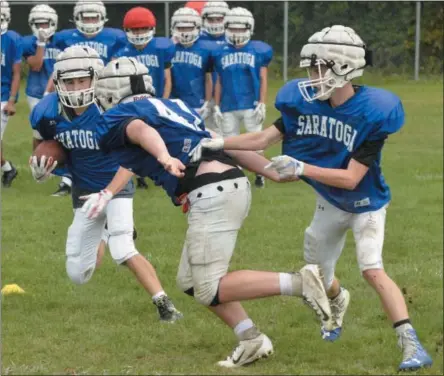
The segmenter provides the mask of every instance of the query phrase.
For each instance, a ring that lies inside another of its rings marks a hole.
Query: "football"
[[[66,160],[66,154],[64,149],[58,141],[54,140],[47,140],[49,141],[44,141],[39,144],[34,151],[33,156],[36,156],[39,162],[42,156],[46,156],[47,158],[51,157],[58,163],[58,167],[64,164]]]

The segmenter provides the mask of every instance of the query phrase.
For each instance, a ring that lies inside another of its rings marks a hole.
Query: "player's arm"
[[[44,56],[45,50],[45,44],[38,44],[37,46],[35,55],[29,56],[26,60],[29,65],[30,69],[33,71],[39,72],[41,69],[43,65]]]
[[[383,147],[385,139],[379,139],[381,140],[365,141],[352,155],[352,157],[346,169],[337,169],[323,168],[308,164],[304,164],[303,175],[307,177],[322,183],[328,185],[349,190],[354,190],[366,174],[370,166],[377,158]]]
[[[205,102],[209,102],[212,98],[213,87],[212,76],[211,72],[207,72],[206,74],[205,72]]]
[[[214,101],[216,106],[218,106],[220,105],[221,97],[222,85],[221,87],[220,77],[221,76],[217,75],[217,79],[215,84],[214,95]]]
[[[55,91],[55,88],[53,78],[53,74],[51,74],[51,76],[48,81],[46,86],[45,93],[50,93]]]
[[[266,102],[268,86],[268,67],[261,67],[260,70],[260,93],[259,102],[265,104]]]
[[[169,67],[164,69],[164,85],[163,98],[167,99],[170,96],[172,88],[172,81],[171,72],[171,68],[169,65]]]
[[[171,174],[178,177],[182,177],[185,175],[182,171],[186,169],[181,161],[171,156],[163,140],[158,132],[152,127],[140,119],[133,120],[127,125],[125,130],[127,139],[131,143],[139,146],[156,158],[159,163]]]
[[[134,175],[132,172],[120,166],[117,172],[111,181],[106,188],[107,191],[111,192],[113,196],[117,194],[119,192],[127,185],[129,181]]]
[[[13,64],[13,75],[11,87],[10,94],[7,104],[4,109],[5,112],[10,116],[14,115],[16,113],[16,109],[15,104],[17,99],[17,95],[20,87],[21,71],[21,63],[18,62]]]

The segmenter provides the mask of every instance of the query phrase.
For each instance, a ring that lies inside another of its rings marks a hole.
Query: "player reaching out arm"
[[[97,104],[94,93],[98,71],[103,68],[103,63],[96,50],[83,46],[72,46],[63,51],[58,57],[54,68],[56,92],[44,97],[35,107],[31,116],[31,121],[34,131],[34,138],[41,140],[57,140],[63,147],[67,154],[68,165],[73,177],[73,187],[72,194],[74,214],[73,222],[68,230],[66,246],[66,270],[69,277],[75,284],[84,284],[90,280],[99,262],[97,252],[106,224],[109,235],[108,244],[111,256],[117,264],[127,266],[150,295],[158,310],[161,320],[172,322],[182,317],[164,291],[153,267],[137,250],[134,243],[133,204],[134,185],[131,180],[132,173],[120,167],[116,161],[100,149],[96,140],[97,124],[104,109]],[[31,167],[35,180],[41,180],[47,178],[53,166],[49,163],[40,163],[37,170],[32,157]],[[166,167],[175,166],[168,156],[160,153],[159,157]],[[151,134],[153,140],[157,134]],[[165,148],[158,151],[164,152]]]
[[[269,338],[258,330],[238,301],[281,295],[302,296],[330,328],[332,322],[331,311],[318,268],[312,264],[293,274],[245,270],[233,272],[227,272],[239,230],[248,213],[251,199],[250,183],[242,171],[236,166],[240,163],[254,171],[262,171],[269,161],[255,152],[234,152],[235,159],[223,152],[203,152],[199,144],[201,139],[209,136],[199,115],[182,101],[154,98],[152,80],[146,67],[132,58],[120,58],[111,62],[101,71],[96,91],[98,100],[107,110],[97,128],[100,147],[116,159],[121,166],[131,170],[138,175],[149,177],[164,189],[175,205],[188,206],[188,229],[177,276],[178,287],[214,313],[228,326],[233,329],[240,343],[227,359],[219,362],[219,366],[231,368],[243,366],[272,353],[274,349]],[[166,144],[168,152],[186,166],[185,176],[180,179],[166,172],[158,162],[159,156],[152,152]],[[164,141],[152,143],[149,136],[154,129]],[[278,173],[269,171],[265,175],[279,181]]]
[[[216,151],[220,148],[246,150],[261,150],[278,141],[283,140],[282,150],[284,155],[274,158],[269,167],[277,170],[281,177],[300,177],[314,188],[317,194],[316,212],[310,225],[305,231],[304,252],[306,262],[319,264],[324,272],[324,283],[328,294],[335,325],[333,330],[322,329],[323,339],[330,341],[336,341],[341,333],[343,319],[350,299],[348,291],[341,286],[334,275],[335,267],[344,246],[347,230],[352,229],[355,239],[358,262],[362,275],[378,294],[385,311],[395,330],[403,356],[398,370],[414,370],[432,365],[432,360],[421,344],[411,323],[404,298],[399,288],[384,271],[382,257],[386,210],[392,195],[381,171],[381,152],[386,138],[400,129],[404,123],[404,111],[400,99],[389,91],[365,86],[354,86],[351,80],[362,75],[365,67],[369,62],[369,54],[363,42],[353,29],[337,25],[314,34],[301,51],[301,67],[308,69],[309,80],[291,80],[277,93],[276,106],[282,115],[272,126],[261,132],[222,139],[203,140],[200,144]]]

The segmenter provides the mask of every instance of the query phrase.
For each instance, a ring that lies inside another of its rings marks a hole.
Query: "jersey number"
[[[185,126],[197,131],[203,130],[198,126],[202,123],[201,119],[192,113],[182,100],[178,99],[172,99],[171,101],[178,105],[181,109],[183,111],[189,114],[193,117],[194,121],[195,122],[191,123],[186,119],[175,112],[169,108],[161,101],[159,99],[151,98],[150,101],[156,108],[160,116],[167,119]]]

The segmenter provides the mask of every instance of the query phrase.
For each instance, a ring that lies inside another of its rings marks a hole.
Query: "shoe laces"
[[[412,358],[416,355],[417,351],[423,351],[416,334],[414,330],[409,329],[401,333],[399,337],[398,344],[401,348],[403,352],[403,362]]]

